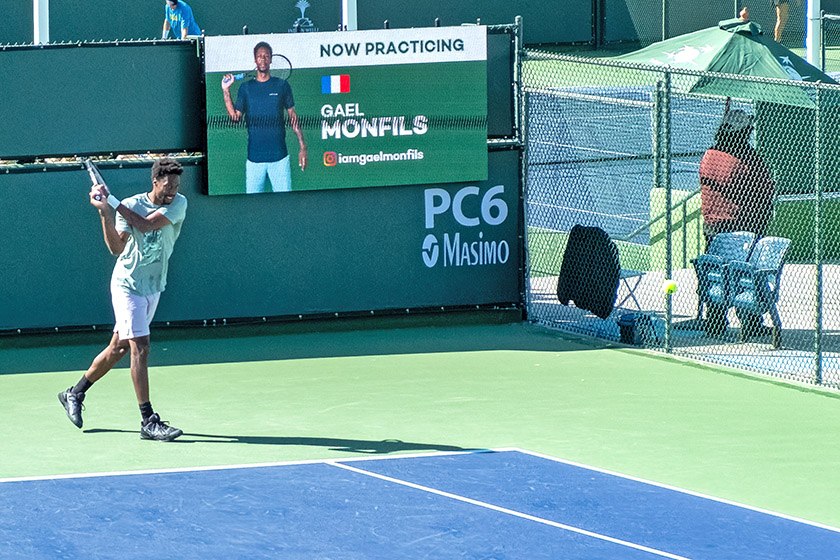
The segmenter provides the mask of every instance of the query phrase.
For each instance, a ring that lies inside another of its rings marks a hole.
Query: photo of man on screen
[[[298,164],[301,170],[305,170],[307,163],[307,148],[294,107],[294,97],[289,83],[284,79],[271,75],[272,47],[266,42],[259,42],[254,48],[254,58],[256,66],[256,76],[245,81],[238,89],[236,101],[232,100],[230,89],[236,78],[233,74],[226,74],[221,82],[226,110],[231,120],[238,124],[244,115],[248,134],[246,169],[246,194],[263,192],[266,177],[268,177],[273,192],[291,192],[291,179],[290,158],[285,139],[286,129],[285,115],[289,116],[289,123],[299,142]]]

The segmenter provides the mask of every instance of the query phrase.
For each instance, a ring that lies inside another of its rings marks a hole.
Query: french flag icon
[[[322,94],[350,93],[350,75],[332,75],[330,76],[322,76],[321,83],[321,90]]]

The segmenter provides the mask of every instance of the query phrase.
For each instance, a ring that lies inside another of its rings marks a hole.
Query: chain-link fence
[[[840,387],[840,116],[840,86],[669,69],[533,52],[523,62],[527,140],[526,193],[527,309],[530,320],[561,329],[639,345],[697,359],[811,383]]]

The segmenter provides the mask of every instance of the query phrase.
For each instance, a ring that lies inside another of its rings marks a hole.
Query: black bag
[[[663,340],[658,331],[664,329],[664,324],[661,319],[656,318],[649,314],[645,313],[627,313],[622,315],[617,321],[620,331],[620,343],[638,345],[649,347],[661,346]],[[658,325],[661,329],[656,329]]]
[[[571,231],[564,254],[558,279],[557,296],[561,304],[568,305],[570,301],[574,301],[576,307],[588,310],[605,320],[612,311],[616,300],[619,281],[620,265],[617,247],[606,232],[600,228],[575,225]]]

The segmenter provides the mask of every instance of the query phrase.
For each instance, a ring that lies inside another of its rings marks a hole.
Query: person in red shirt
[[[732,110],[726,114],[716,134],[714,145],[705,152],[700,164],[701,208],[707,245],[715,235],[722,232],[749,231],[760,237],[764,235],[772,215],[772,204],[775,188],[770,172],[760,155],[750,144],[752,129],[752,117],[741,110]]]
[[[775,186],[770,172],[763,159],[751,145],[750,140],[753,128],[753,117],[740,109],[727,111],[715,136],[714,145],[705,152],[700,164],[701,210],[707,247],[716,234],[725,232],[748,231],[754,233],[758,239],[765,235],[772,216]],[[722,333],[726,327],[726,310],[709,307],[707,332],[714,335]],[[744,317],[741,324],[752,332],[761,332],[761,317]]]

